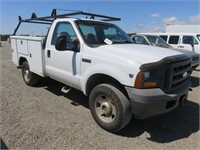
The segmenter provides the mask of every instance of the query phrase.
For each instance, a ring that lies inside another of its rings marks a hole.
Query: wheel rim
[[[24,67],[23,74],[25,81],[28,82],[30,78],[30,72],[28,68],[26,67]]]
[[[95,106],[95,110],[97,115],[101,120],[102,121],[106,123],[110,123],[113,122],[116,117],[116,108],[114,104],[112,99],[109,97],[105,95],[101,95],[96,98]]]

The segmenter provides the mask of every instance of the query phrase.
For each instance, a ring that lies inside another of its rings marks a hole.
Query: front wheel
[[[22,68],[22,76],[24,81],[27,85],[32,86],[36,85],[39,81],[39,76],[36,74],[30,71],[29,65],[27,61],[25,61],[24,63],[23,61]]]
[[[108,84],[102,84],[97,86],[91,91],[89,99],[89,104],[90,110],[94,119],[99,126],[106,130],[110,132],[116,132],[123,128],[124,127],[130,122],[132,115],[130,104],[129,100],[126,97],[120,90],[113,86]]]

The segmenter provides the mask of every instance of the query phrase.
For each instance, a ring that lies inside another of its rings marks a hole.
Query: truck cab
[[[178,52],[160,48],[134,44],[130,37],[121,29],[108,21],[115,21],[121,19],[107,16],[82,12],[78,12],[67,14],[57,15],[53,9],[52,16],[37,18],[35,14],[31,19],[20,19],[18,26],[23,22],[38,22],[46,23],[51,21],[51,27],[46,37],[33,37],[11,36],[11,43],[13,62],[17,65],[22,67],[22,76],[26,84],[33,87],[39,80],[39,76],[43,77],[47,76],[64,84],[62,91],[67,93],[72,87],[82,91],[85,95],[89,96],[89,107],[93,117],[97,124],[104,129],[110,132],[117,132],[128,124],[132,116],[143,119],[169,112],[181,105],[186,100],[191,83],[190,79],[191,69],[191,60],[188,56]],[[90,19],[84,19],[70,18],[68,17],[76,14],[91,16]],[[104,19],[98,20],[93,17],[99,17]]]

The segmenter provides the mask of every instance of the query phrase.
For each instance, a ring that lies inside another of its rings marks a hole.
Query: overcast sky
[[[115,23],[127,32],[160,32],[164,31],[167,24],[200,24],[200,0],[123,0],[95,0],[91,1],[85,0],[22,0],[24,1],[16,0],[0,0],[0,12],[1,10],[0,25],[1,25],[0,32],[2,34],[12,34],[18,22],[18,15],[20,15],[24,18],[30,18],[32,12],[36,13],[38,17],[41,16],[46,16],[50,15],[53,8],[65,9],[74,10],[79,10],[108,15],[116,17],[119,17],[123,20]],[[34,27],[29,24],[25,24],[20,28],[19,32],[30,34],[46,34],[47,26],[38,26]],[[59,13],[63,13],[60,10]]]

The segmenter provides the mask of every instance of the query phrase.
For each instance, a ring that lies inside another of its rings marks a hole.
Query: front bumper
[[[132,112],[136,118],[140,118],[141,119],[152,117],[154,116],[163,114],[171,111],[182,104],[187,98],[188,92],[191,85],[191,82],[187,82],[184,86],[172,93],[168,94],[164,93],[161,89],[157,88],[153,89],[138,89],[130,87],[125,87],[126,90],[130,99],[131,104]]]

